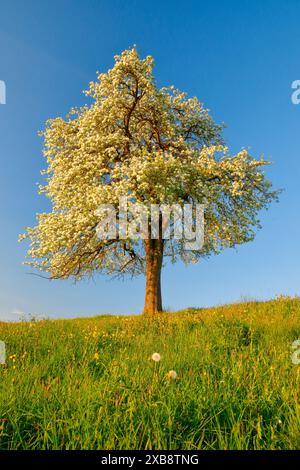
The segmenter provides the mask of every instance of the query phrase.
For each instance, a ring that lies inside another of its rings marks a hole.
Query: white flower
[[[152,360],[156,362],[159,362],[161,359],[161,357],[159,353],[153,353],[152,356]]]
[[[175,370],[171,370],[167,373],[167,377],[171,379],[175,379],[177,378],[177,374]]]

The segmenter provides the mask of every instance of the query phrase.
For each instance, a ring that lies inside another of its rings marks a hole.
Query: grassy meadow
[[[300,336],[300,299],[282,298],[266,302],[248,302],[206,309],[190,309],[175,313],[165,313],[156,318],[103,316],[70,320],[47,320],[16,323],[0,323],[0,340],[5,341],[7,350],[7,365],[0,365],[0,449],[192,449],[300,449],[300,366],[291,362],[291,343]],[[170,370],[176,370],[177,378],[173,379],[166,376]],[[151,357],[156,351],[162,359],[156,363]]]

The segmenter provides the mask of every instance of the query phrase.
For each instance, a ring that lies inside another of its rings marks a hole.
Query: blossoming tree
[[[172,261],[196,262],[202,258],[253,239],[259,223],[257,216],[277,195],[261,169],[269,162],[253,159],[245,149],[231,157],[221,138],[222,126],[217,126],[197,98],[190,98],[173,87],[158,89],[152,76],[153,60],[150,56],[142,60],[134,47],[115,57],[115,66],[105,74],[99,74],[96,82],[91,82],[86,94],[93,102],[79,109],[72,109],[67,117],[49,120],[43,133],[45,143],[44,152],[48,165],[45,171],[46,183],[39,188],[52,202],[52,212],[38,214],[36,227],[28,229],[21,238],[29,238],[31,242],[28,264],[48,273],[51,279],[80,278],[98,271],[110,275],[136,275],[142,273],[146,275],[145,313],[153,314],[162,310],[161,289],[161,271],[164,258],[169,256]],[[97,228],[99,221],[98,208],[104,204],[117,205],[120,198],[125,196],[133,202],[148,204],[182,204],[195,201],[205,205],[205,225],[204,244],[199,251],[184,250],[183,240],[164,240],[160,230],[158,237],[141,240],[117,236],[112,239],[99,239]]]

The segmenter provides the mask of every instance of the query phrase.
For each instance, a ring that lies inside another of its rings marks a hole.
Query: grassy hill
[[[5,341],[7,349],[7,364],[0,366],[0,449],[300,449],[300,365],[292,364],[292,342],[300,336],[300,299],[281,298],[273,301],[244,303],[206,309],[190,309],[176,313],[166,313],[157,318],[101,316],[97,318],[0,324],[0,340]],[[151,355],[156,352],[162,356],[159,362],[152,361]],[[168,378],[167,374],[171,369],[177,372],[177,379]]]

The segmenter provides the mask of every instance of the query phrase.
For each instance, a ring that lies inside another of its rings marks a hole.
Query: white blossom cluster
[[[201,251],[192,253],[184,251],[180,240],[171,240],[165,245],[164,254],[171,256],[173,261],[180,257],[185,261],[196,261],[201,257],[216,253],[225,247],[230,247],[251,240],[258,225],[257,213],[277,196],[261,170],[267,161],[252,159],[245,149],[231,157],[220,136],[222,127],[215,124],[208,112],[196,98],[190,98],[173,87],[158,89],[153,78],[153,58],[149,56],[142,60],[134,47],[115,57],[115,66],[105,74],[98,74],[97,81],[91,82],[86,95],[92,100],[92,104],[78,109],[72,109],[66,119],[60,118],[49,120],[43,133],[44,141],[44,154],[47,160],[47,168],[44,172],[46,183],[39,189],[52,201],[52,212],[37,214],[37,226],[29,228],[21,238],[29,238],[31,243],[28,263],[50,274],[52,278],[80,277],[98,270],[109,274],[120,273],[136,274],[143,271],[145,258],[142,243],[132,240],[99,240],[96,233],[98,207],[103,204],[117,204],[121,196],[128,196],[132,201],[151,204],[182,204],[194,201],[205,205],[205,242]]]

